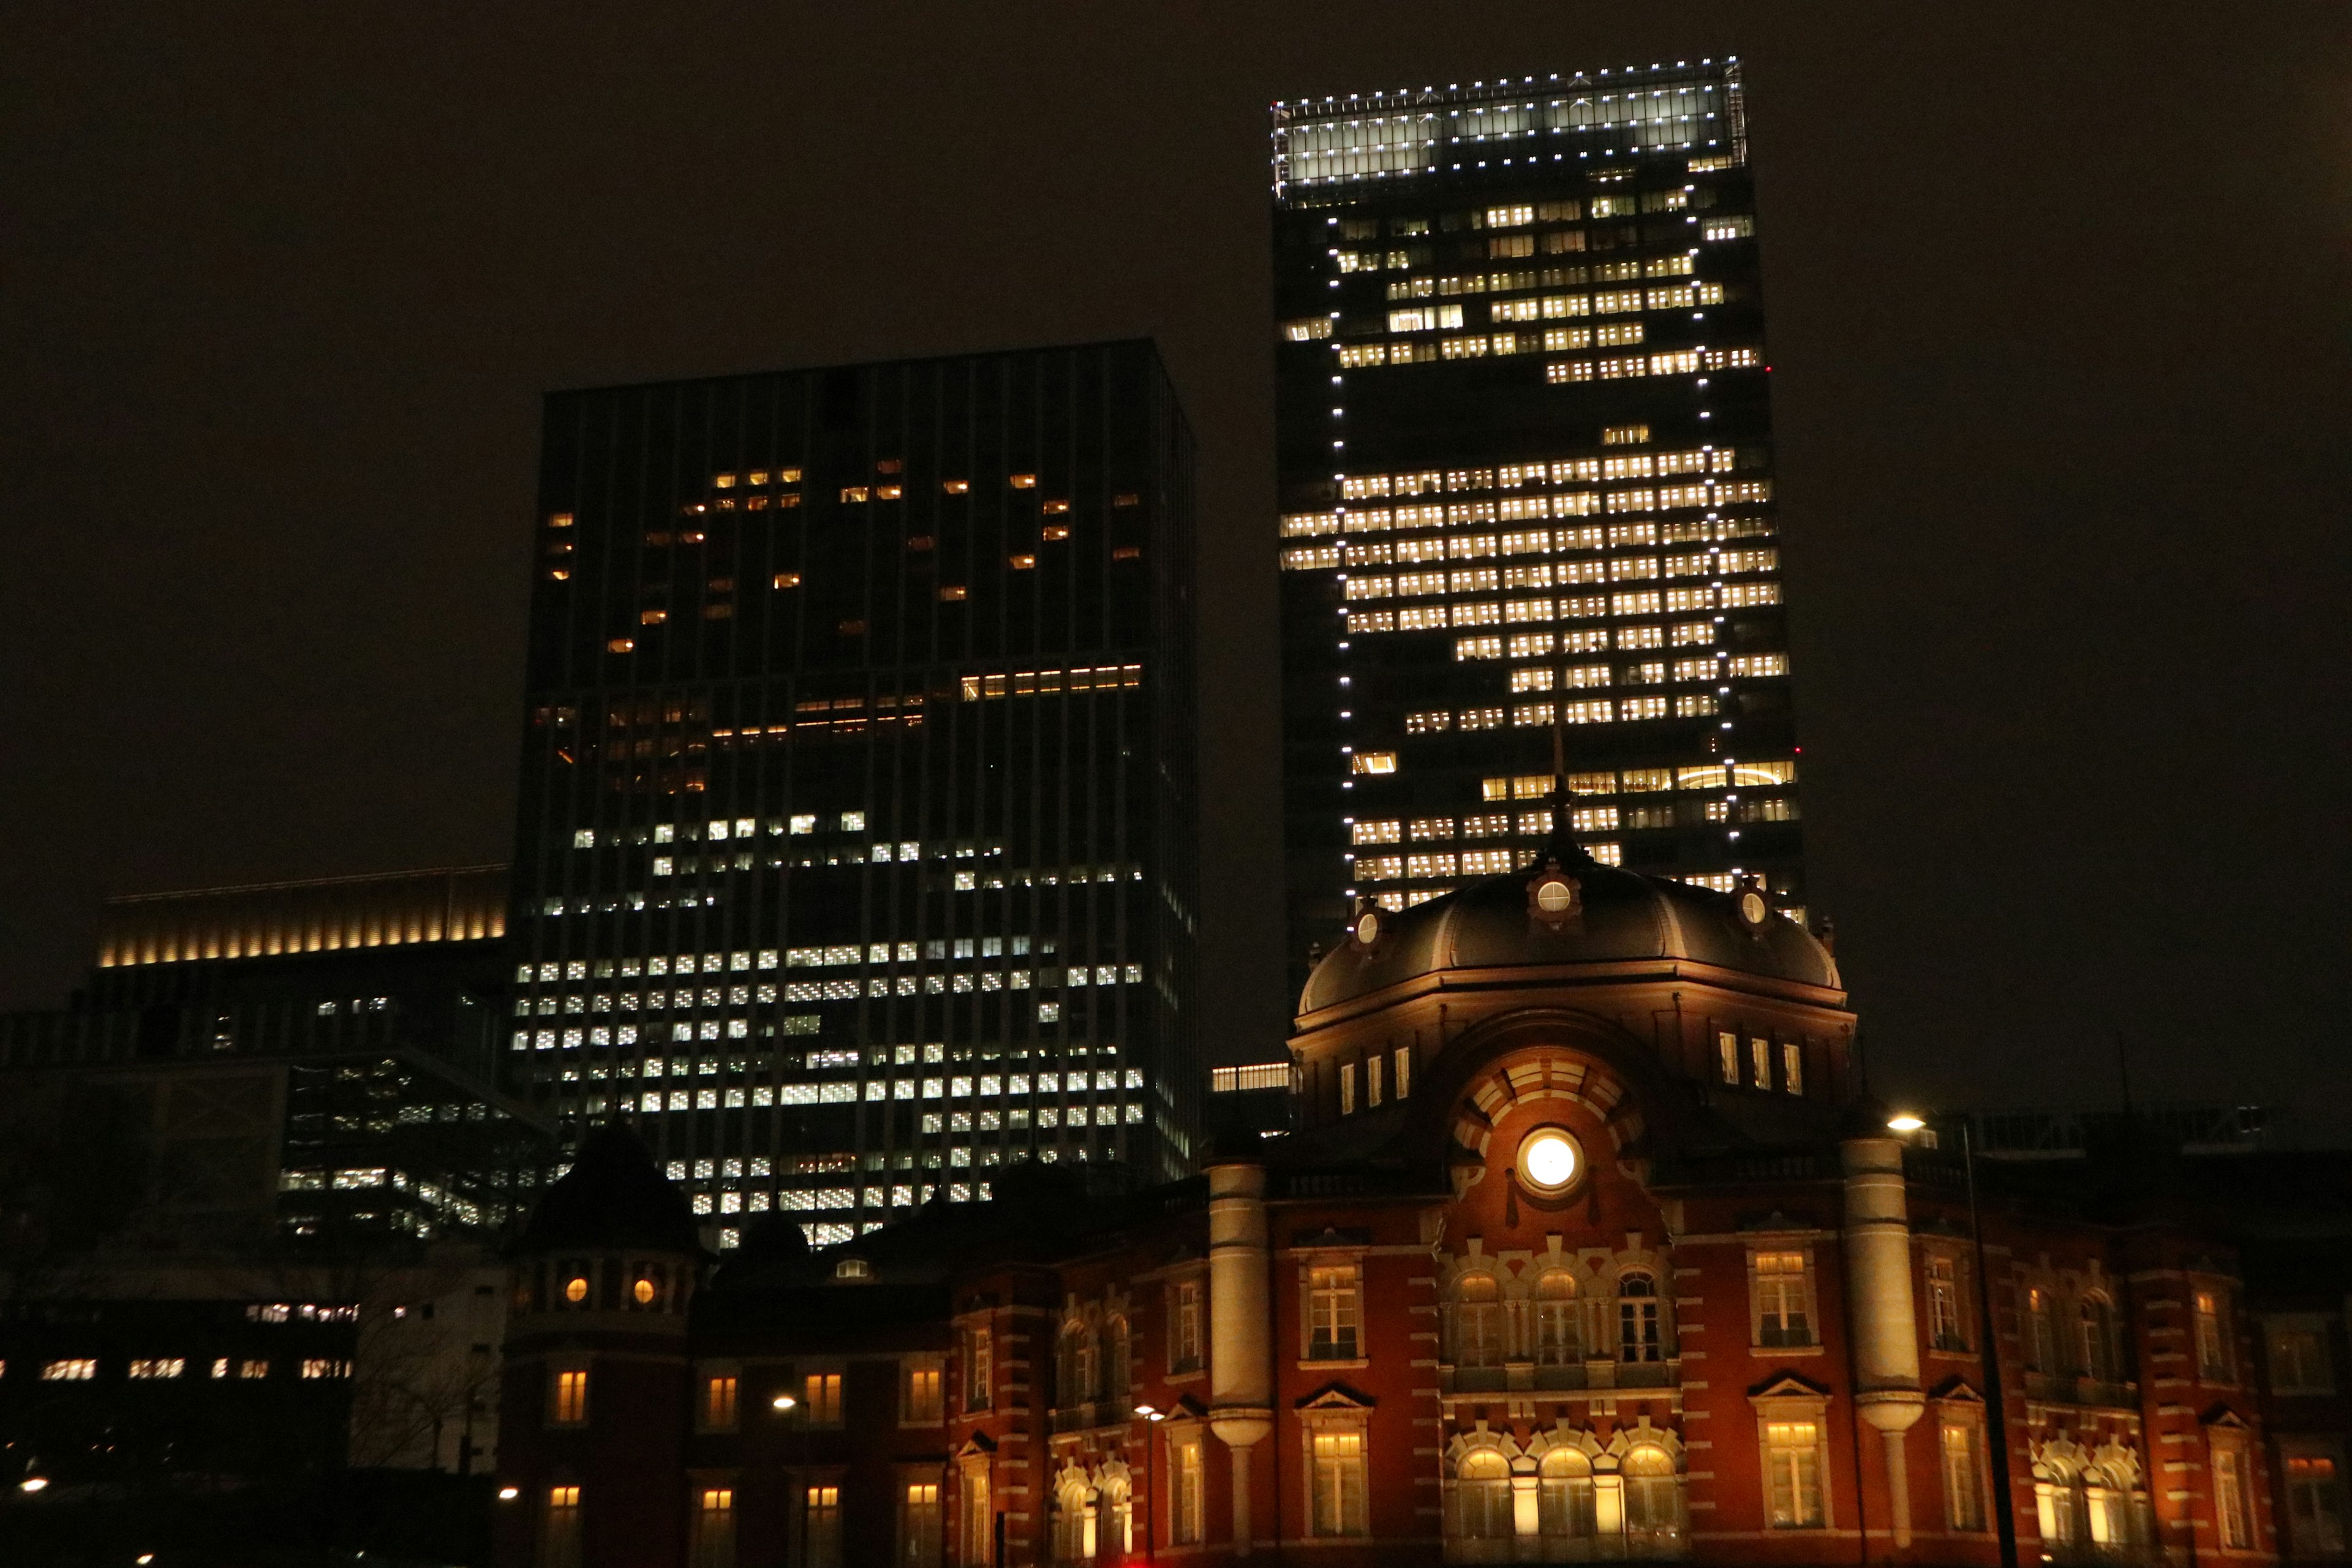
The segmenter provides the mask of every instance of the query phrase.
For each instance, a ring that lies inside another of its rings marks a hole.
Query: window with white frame
[[[1311,1361],[1352,1361],[1360,1358],[1360,1270],[1357,1263],[1331,1261],[1311,1265],[1307,1271],[1307,1328],[1304,1359]]]
[[[1366,1430],[1361,1419],[1338,1420],[1323,1418],[1311,1421],[1307,1433],[1308,1451],[1309,1533],[1318,1537],[1359,1537],[1370,1534]]]
[[[1939,1458],[1946,1522],[1948,1530],[1960,1533],[1981,1532],[1986,1527],[1984,1469],[1981,1459],[1981,1421],[1961,1412],[1947,1407],[1939,1423]]]
[[[1937,1351],[1966,1352],[1969,1348],[1963,1324],[1958,1262],[1950,1253],[1929,1253],[1926,1262],[1926,1302],[1931,1346]]]
[[[1202,1439],[1197,1428],[1171,1433],[1170,1443],[1170,1528],[1171,1540],[1178,1544],[1197,1544],[1204,1539],[1205,1463]]]
[[[1460,1367],[1487,1367],[1502,1365],[1505,1354],[1502,1299],[1499,1283],[1492,1273],[1480,1270],[1463,1273],[1454,1280],[1451,1293],[1452,1325],[1451,1360]]]
[[[2242,1435],[2234,1430],[2212,1433],[2210,1447],[2210,1470],[2217,1539],[2223,1550],[2245,1551],[2251,1548],[2252,1540],[2249,1508],[2247,1456]]]
[[[1565,1269],[1552,1268],[1543,1271],[1536,1280],[1530,1301],[1534,1358],[1541,1365],[1568,1365],[1580,1363],[1585,1358],[1578,1288],[1575,1277]]]
[[[1169,1313],[1170,1341],[1168,1357],[1171,1375],[1198,1372],[1202,1367],[1202,1283],[1196,1279],[1176,1281],[1169,1287]]]
[[[1618,1357],[1623,1363],[1654,1363],[1664,1359],[1660,1303],[1655,1279],[1646,1271],[1632,1270],[1620,1277],[1617,1290],[1619,1314]]]
[[[1768,1521],[1772,1528],[1780,1530],[1822,1529],[1826,1518],[1823,1487],[1823,1426],[1819,1419],[1769,1419],[1763,1423],[1763,1454]]]
[[[1750,1274],[1755,1345],[1769,1347],[1807,1346],[1814,1343],[1809,1253],[1797,1247],[1751,1251]]]

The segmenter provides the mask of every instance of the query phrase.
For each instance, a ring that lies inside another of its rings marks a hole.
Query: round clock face
[[[1574,889],[1563,881],[1555,879],[1542,882],[1537,889],[1536,899],[1538,908],[1549,913],[1559,913],[1569,909],[1574,901]]]
[[[1530,1133],[1519,1146],[1517,1164],[1520,1179],[1529,1187],[1547,1195],[1564,1192],[1580,1177],[1583,1163],[1580,1148],[1571,1135],[1559,1127],[1542,1127]]]
[[[1380,930],[1380,918],[1376,911],[1368,910],[1359,916],[1355,928],[1355,935],[1360,943],[1369,946],[1377,941]]]
[[[1761,925],[1769,913],[1767,903],[1760,894],[1751,889],[1742,894],[1738,902],[1738,910],[1742,919],[1753,925]]]

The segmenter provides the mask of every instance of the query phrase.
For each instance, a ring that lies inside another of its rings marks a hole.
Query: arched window
[[[1583,1353],[1575,1278],[1564,1270],[1555,1269],[1545,1272],[1537,1281],[1533,1300],[1535,1360],[1542,1364],[1559,1365],[1580,1361]]]
[[[2104,1295],[2093,1294],[2083,1298],[2078,1313],[2083,1371],[2087,1377],[2101,1382],[2120,1381],[2118,1347],[2113,1306]]]
[[[1123,1476],[1114,1476],[1105,1479],[1099,1489],[1097,1555],[1123,1557],[1134,1552],[1131,1493],[1129,1479]]]
[[[2026,1342],[2024,1349],[2028,1370],[2045,1374],[2058,1372],[2055,1336],[2050,1291],[2038,1288],[2030,1288],[2026,1294]]]
[[[1052,1533],[1053,1559],[1058,1563],[1074,1563],[1087,1561],[1096,1555],[1097,1540],[1092,1491],[1081,1478],[1074,1476],[1065,1480],[1055,1491]]]
[[[1058,1348],[1056,1405],[1069,1407],[1089,1403],[1097,1397],[1098,1350],[1093,1334],[1084,1323],[1073,1319],[1064,1326]]]
[[[1500,1365],[1505,1356],[1502,1337],[1502,1310],[1498,1283],[1491,1274],[1473,1273],[1461,1276],[1454,1287],[1454,1363],[1465,1367],[1488,1367]]]
[[[1620,1359],[1626,1363],[1654,1363],[1663,1359],[1659,1308],[1655,1282],[1647,1272],[1633,1271],[1622,1276],[1618,1284]]]
[[[1507,1539],[1515,1533],[1509,1464],[1502,1453],[1493,1449],[1479,1449],[1464,1456],[1455,1467],[1455,1536],[1469,1539]]]
[[[2080,1476],[2073,1463],[2053,1457],[2035,1468],[2040,1532],[2046,1545],[2074,1546],[2082,1544],[2087,1538]]]
[[[1105,1356],[1097,1397],[1124,1405],[1128,1391],[1131,1355],[1128,1321],[1122,1316],[1114,1316],[1107,1325],[1104,1335]]]
[[[1632,1447],[1622,1458],[1620,1468],[1625,1489],[1625,1514],[1628,1531],[1671,1532],[1681,1523],[1680,1489],[1673,1459],[1664,1449],[1649,1444]]]
[[[1594,1497],[1591,1465],[1584,1454],[1570,1447],[1555,1447],[1542,1456],[1538,1474],[1539,1530],[1543,1535],[1556,1537],[1589,1537],[1596,1533]]]

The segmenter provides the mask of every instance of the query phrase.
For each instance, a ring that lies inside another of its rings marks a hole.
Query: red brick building
[[[1293,1039],[1298,1131],[1220,1148],[1194,1179],[1136,1194],[1084,1166],[1006,1168],[985,1203],[947,1205],[820,1253],[779,1216],[710,1271],[686,1204],[625,1131],[600,1132],[545,1200],[519,1253],[501,1446],[503,1561],[518,1568],[1276,1561],[1328,1565],[1648,1557],[1737,1563],[1996,1563],[2005,1500],[2022,1561],[2316,1559],[2343,1553],[2343,1260],[2322,1265],[2275,1313],[2247,1295],[2228,1182],[2116,1158],[2061,1179],[1983,1168],[1981,1251],[1960,1160],[1898,1139],[1856,1082],[1848,1002],[1828,951],[1760,902],[1596,866],[1563,838],[1548,863],[1397,913],[1368,912],[1313,973]],[[2336,1165],[2269,1194],[2263,1212],[2344,1228],[2344,1178]],[[1985,1373],[1988,1300],[2000,1402]]]

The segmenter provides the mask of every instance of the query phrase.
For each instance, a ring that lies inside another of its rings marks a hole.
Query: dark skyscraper
[[[1558,724],[1578,835],[1596,858],[1721,889],[1758,877],[1777,907],[1803,919],[1796,758],[1772,486],[1773,459],[1753,207],[1738,66],[1703,63],[1276,104],[1273,135],[1284,592],[1286,783],[1291,962],[1339,931],[1360,897],[1397,909],[1522,862],[1548,830]]]
[[[1123,1161],[1153,1181],[1188,1168],[1197,1089],[1191,1042],[1195,813],[1191,709],[1192,440],[1155,349],[1131,342],[562,394],[547,404],[515,885],[516,1012],[509,1062],[569,1134],[614,1113],[630,1119],[726,1237],[743,1217],[782,1208],[824,1242],[910,1212],[920,1202],[986,1197],[994,1166],[1024,1159]]]

